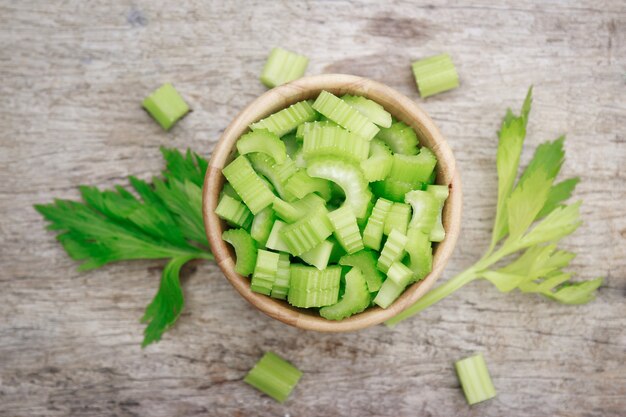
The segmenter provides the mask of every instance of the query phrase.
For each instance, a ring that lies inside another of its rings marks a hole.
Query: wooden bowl
[[[215,259],[227,279],[244,298],[267,315],[297,328],[327,332],[353,331],[375,325],[391,318],[414,303],[429,290],[441,274],[452,253],[459,234],[462,208],[462,195],[460,179],[456,169],[454,156],[440,132],[428,115],[412,100],[383,84],[361,77],[339,74],[326,74],[303,78],[275,88],[263,94],[246,107],[226,128],[212,154],[205,179],[203,193],[203,210],[205,229]],[[379,103],[396,118],[414,128],[422,144],[431,149],[438,159],[436,184],[447,184],[450,192],[443,210],[443,222],[446,232],[445,241],[434,245],[433,271],[424,279],[412,285],[387,309],[375,307],[340,321],[329,321],[319,316],[317,312],[293,307],[286,302],[250,291],[250,280],[235,273],[234,251],[220,238],[226,226],[214,212],[224,180],[221,170],[232,159],[237,139],[247,131],[249,125],[296,102],[316,97],[324,89],[337,95],[348,94],[365,96]]]

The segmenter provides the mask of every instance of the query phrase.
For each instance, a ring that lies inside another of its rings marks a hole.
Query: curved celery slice
[[[338,300],[339,286],[341,275],[341,267],[329,267],[323,270],[298,264],[291,264],[290,286],[288,294],[288,302],[292,305],[303,308],[318,307],[335,304]]]
[[[383,233],[388,236],[394,228],[403,234],[406,234],[410,218],[411,218],[411,209],[410,205],[402,203],[393,203],[393,204],[386,217],[385,216],[384,229]]]
[[[222,170],[223,174],[253,214],[256,214],[273,202],[275,196],[272,192],[254,170],[246,157],[242,155],[238,157]]]
[[[338,126],[322,126],[311,130],[304,135],[303,142],[303,155],[306,160],[317,157],[324,156],[335,156],[347,159],[358,163],[368,158],[370,144],[369,141],[356,134],[350,132]]]
[[[328,120],[322,121],[307,122],[298,126],[296,130],[295,137],[302,140],[306,134],[315,129],[322,127],[333,126],[337,127],[338,126],[335,122]]]
[[[309,194],[317,193],[326,201],[331,198],[331,184],[329,181],[319,178],[310,177],[306,172],[306,170],[299,170],[288,179],[285,189],[285,191],[298,198],[302,198]]]
[[[433,229],[437,220],[438,212],[438,202],[434,195],[425,191],[415,190],[406,194],[405,198],[405,202],[411,205],[413,213],[412,218],[409,224],[409,228],[417,229],[429,235]]]
[[[406,194],[407,193],[415,189],[421,189],[421,184],[416,184],[395,180],[388,177],[384,180],[371,183],[372,192],[378,197],[382,197],[397,202],[403,202]]]
[[[325,208],[325,203],[324,199],[316,194],[308,194],[301,199],[295,201],[291,203],[294,208],[300,212],[305,213]]]
[[[366,249],[350,255],[345,255],[338,260],[340,265],[350,266],[358,268],[362,273],[365,278],[369,292],[373,293],[379,290],[383,282],[384,276],[377,268],[377,261],[375,253],[372,251]]]
[[[328,213],[328,217],[334,229],[334,234],[338,241],[346,251],[349,254],[357,252],[364,248],[360,232],[355,215],[350,207],[344,206]]]
[[[392,120],[391,114],[384,109],[383,106],[371,100],[361,96],[344,95],[340,98],[352,107],[356,109],[362,114],[367,117],[370,121],[379,126],[387,128],[391,126]]]
[[[279,259],[277,267],[276,277],[272,287],[271,293],[271,297],[286,300],[289,289],[290,283],[290,259],[289,254],[285,253],[279,253]]]
[[[263,69],[260,80],[264,85],[270,88],[295,80],[303,76],[306,70],[309,61],[307,57],[289,51],[282,48],[277,47],[272,49]]]
[[[346,196],[345,204],[351,207],[356,217],[360,218],[364,217],[367,211],[367,206],[372,197],[368,187],[368,182],[364,177],[359,167],[353,165],[336,158],[329,157],[312,160],[307,167],[307,173],[312,177],[322,178],[334,182],[342,189]]]
[[[296,137],[295,133],[292,132],[281,137],[281,140],[285,145],[286,152],[289,157],[293,159],[297,150],[301,147],[301,143]]]
[[[279,220],[275,220],[273,224],[269,235],[266,241],[265,246],[269,249],[284,252],[289,252],[289,248],[286,244],[282,238],[281,233],[282,230],[287,224]]]
[[[412,68],[417,86],[421,97],[425,98],[438,93],[453,89],[459,86],[458,76],[453,62],[448,54],[442,54],[417,61],[412,64]]]
[[[392,202],[383,198],[379,198],[375,204],[371,215],[369,218],[363,233],[363,241],[365,246],[377,251],[380,249],[381,242],[384,230],[384,225],[387,215],[393,204]]]
[[[294,201],[295,197],[286,191],[286,184],[288,180],[297,170],[294,162],[289,157],[285,157],[285,163],[279,164],[270,156],[263,153],[253,153],[248,155],[248,157],[255,171],[268,179],[281,198],[290,201]]]
[[[313,108],[326,117],[348,130],[368,140],[372,139],[380,129],[357,110],[333,94],[326,91],[322,91],[313,104]]]
[[[392,264],[401,260],[405,253],[404,249],[408,240],[407,236],[395,229],[391,231],[391,232],[380,254],[377,265],[378,269],[385,273],[387,273]]]
[[[278,164],[282,164],[285,162],[287,154],[285,145],[277,135],[264,129],[260,129],[246,133],[239,138],[236,144],[238,152],[242,155],[258,152],[270,156]]]
[[[316,268],[321,270],[327,268],[329,261],[333,248],[333,244],[327,240],[325,240],[318,245],[312,249],[299,255],[300,259],[301,259],[308,264],[316,267]]]
[[[280,231],[280,235],[287,246],[291,255],[298,256],[314,248],[332,234],[332,226],[328,218],[326,209],[322,208],[311,212],[306,216],[294,223],[286,226]]]
[[[291,364],[272,352],[266,352],[256,365],[250,370],[243,381],[273,398],[282,404],[288,397],[297,384],[302,375],[300,371]]]
[[[368,182],[380,181],[385,179],[389,175],[393,163],[393,159],[391,151],[387,145],[379,139],[375,138],[370,141],[370,151],[368,159],[360,162],[361,168]]]
[[[433,254],[432,251],[432,245],[429,239],[429,235],[424,233],[417,229],[412,229],[410,228],[407,233],[407,242],[405,249],[408,255],[408,260],[407,265],[413,272],[413,276],[412,281],[417,281],[422,279],[430,273],[432,269]]]
[[[454,364],[468,404],[472,405],[496,397],[496,391],[491,380],[485,361],[481,353],[458,361]]]
[[[334,236],[331,235],[327,240],[328,241],[333,244],[333,248],[330,255],[329,262],[329,263],[333,264],[337,264],[341,258],[342,256],[346,255],[345,249],[341,246]]]
[[[289,107],[271,115],[249,126],[253,130],[266,129],[280,137],[295,129],[302,123],[313,121],[317,118],[317,114],[311,105],[308,101],[302,101],[292,105]]]
[[[256,241],[262,246],[265,246],[273,225],[276,218],[272,209],[267,207],[254,216],[251,227],[250,232],[252,238]]]
[[[329,320],[340,320],[365,310],[370,304],[371,299],[365,279],[361,271],[354,266],[345,276],[346,285],[344,294],[340,301],[333,305],[320,308],[320,315]]]
[[[402,122],[395,122],[388,128],[381,128],[376,138],[383,140],[391,149],[394,153],[409,155],[414,155],[418,153],[418,141],[417,136],[412,128]]]
[[[233,225],[245,228],[249,227],[252,220],[252,215],[250,211],[243,202],[237,200],[226,194],[222,194],[218,204],[214,212],[221,218]]]
[[[430,234],[430,240],[433,242],[441,242],[445,237],[445,230],[442,223],[442,212],[443,206],[449,194],[449,190],[447,186],[443,185],[428,185],[425,191],[429,193],[435,198],[437,205],[437,216],[432,230]]]
[[[373,301],[374,303],[383,308],[389,307],[401,294],[409,283],[412,277],[412,271],[400,262],[394,262],[390,267],[387,276],[387,278],[383,283],[379,291]]]
[[[304,213],[299,211],[291,204],[277,197],[276,197],[272,205],[272,208],[278,217],[288,223],[292,223],[296,221],[301,218]]]
[[[252,291],[264,294],[265,295],[270,295],[273,286],[276,279],[276,275],[278,268],[279,254],[261,249],[259,249],[257,254],[256,265],[255,265],[250,287]]]
[[[231,229],[223,232],[222,239],[230,244],[235,249],[236,259],[235,271],[241,275],[248,276],[254,271],[257,255],[257,246],[255,242],[247,231],[243,229]]]
[[[432,174],[436,165],[437,160],[433,152],[427,148],[422,147],[418,155],[410,155],[394,154],[392,166],[388,178],[394,180],[401,181],[417,185],[428,181]]]

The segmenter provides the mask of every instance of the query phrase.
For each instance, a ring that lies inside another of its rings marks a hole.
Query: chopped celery
[[[311,212],[306,216],[294,223],[288,225],[282,228],[280,235],[287,246],[291,255],[298,256],[314,248],[332,234],[332,226],[328,218],[326,209],[322,208]]]
[[[232,229],[222,232],[222,239],[230,244],[235,249],[236,259],[235,271],[241,275],[248,276],[253,273],[255,267],[257,255],[257,246],[255,242],[247,231],[243,229]]]
[[[334,229],[334,234],[340,244],[349,254],[357,252],[364,248],[360,232],[355,215],[350,207],[344,206],[329,213],[328,217]]]
[[[413,213],[409,226],[411,228],[417,229],[427,234],[430,234],[434,227],[437,219],[438,211],[438,203],[433,194],[425,191],[415,190],[406,194],[405,198],[405,202],[411,205]]]
[[[333,264],[337,264],[341,258],[343,256],[346,254],[345,250],[334,237],[332,235],[326,240],[332,243],[333,247],[330,255],[329,262],[329,263]]]
[[[484,359],[481,353],[473,356],[460,360],[455,363],[455,367],[468,404],[472,405],[496,397],[496,391],[494,387]]]
[[[385,179],[389,174],[391,170],[393,162],[393,159],[391,151],[387,145],[379,139],[375,138],[370,141],[370,151],[368,159],[360,162],[361,168],[368,182],[380,181]]]
[[[289,201],[293,201],[296,198],[286,190],[286,184],[288,180],[297,170],[295,163],[288,157],[286,157],[284,163],[279,164],[270,156],[263,153],[250,153],[248,157],[252,166],[257,173],[262,175],[268,179],[281,198],[285,199]]]
[[[388,177],[384,180],[371,183],[371,187],[374,195],[397,202],[403,202],[406,194],[407,193],[415,189],[421,189],[421,185],[395,180]]]
[[[447,186],[443,185],[428,185],[426,191],[432,195],[435,199],[437,204],[437,215],[435,223],[433,228],[430,234],[430,240],[434,242],[441,242],[445,237],[445,230],[442,223],[442,212],[443,206],[449,194],[449,190]]]
[[[232,186],[227,182],[225,182],[221,192],[223,195],[227,195],[239,201],[241,201],[241,199]]]
[[[305,213],[325,207],[325,200],[316,194],[308,194],[301,199],[294,202],[290,204],[299,211]]]
[[[286,152],[289,157],[293,159],[297,150],[301,147],[301,143],[297,139],[295,133],[292,132],[281,137],[281,140],[285,145]]]
[[[387,275],[387,278],[383,283],[378,293],[372,302],[383,308],[387,308],[395,301],[410,282],[413,275],[412,271],[400,262],[393,262],[389,268]]]
[[[300,125],[297,127],[295,135],[297,139],[303,140],[304,136],[308,133],[313,130],[321,127],[334,126],[338,126],[337,124],[329,120],[324,120],[326,121],[321,121],[307,122]]]
[[[312,249],[299,255],[300,259],[301,259],[308,264],[314,266],[320,270],[325,269],[328,265],[329,261],[333,248],[333,243],[327,240],[325,240]]]
[[[274,47],[270,53],[263,69],[260,79],[263,84],[269,88],[275,87],[297,79],[303,76],[306,70],[309,61],[307,57],[289,51],[279,47]]]
[[[345,276],[345,291],[340,301],[333,305],[320,308],[320,315],[329,320],[340,320],[365,310],[370,304],[371,299],[365,279],[361,271],[354,266]]]
[[[343,95],[341,99],[357,110],[375,124],[379,126],[387,128],[391,126],[392,120],[391,114],[384,109],[381,105],[371,100],[361,96]]]
[[[264,355],[248,373],[244,379],[245,382],[278,401],[282,403],[286,400],[297,384],[303,373],[291,364],[272,352],[266,352]]]
[[[334,156],[344,158],[358,163],[368,158],[370,144],[369,141],[354,133],[348,131],[338,126],[322,126],[306,132],[303,139],[303,155],[306,161],[307,159],[323,156]]]
[[[328,157],[312,160],[308,165],[307,172],[310,176],[329,180],[340,186],[346,196],[345,204],[351,207],[356,217],[361,218],[365,216],[367,209],[367,205],[371,198],[371,193],[368,188],[368,183],[365,179],[359,167],[336,158]]]
[[[417,61],[412,64],[412,68],[417,86],[419,90],[421,97],[425,98],[438,93],[453,89],[459,86],[458,76],[453,62],[448,54],[441,54],[436,56],[431,57]]]
[[[252,291],[268,295],[270,295],[273,286],[276,279],[276,275],[278,268],[279,254],[261,249],[259,249],[257,253],[256,265],[255,265],[250,287]]]
[[[256,214],[273,202],[275,196],[272,192],[254,170],[246,157],[242,155],[238,157],[222,170],[223,174],[253,214]]]
[[[286,244],[282,238],[280,234],[282,230],[287,224],[279,220],[275,220],[272,226],[265,245],[267,248],[283,252],[289,252],[289,248]]]
[[[271,157],[278,164],[282,164],[285,162],[287,154],[285,145],[278,136],[273,133],[263,129],[255,130],[241,136],[237,142],[236,145],[238,152],[242,155],[258,152],[263,153]]]
[[[407,265],[413,272],[413,277],[412,281],[417,281],[422,279],[431,272],[433,259],[432,245],[429,239],[429,235],[422,232],[419,229],[409,228],[407,235],[408,240],[405,249],[408,255],[408,260]]]
[[[270,207],[266,207],[254,216],[251,227],[250,232],[253,239],[258,242],[260,246],[265,246],[273,226],[275,220],[275,216],[274,212]]]
[[[380,249],[381,242],[383,235],[386,217],[393,204],[392,202],[383,198],[379,198],[375,204],[371,215],[369,218],[363,233],[363,241],[365,246],[376,251]]]
[[[275,281],[274,281],[271,292],[271,297],[286,300],[289,289],[290,283],[290,266],[291,266],[289,254],[285,253],[279,253],[279,258]]]
[[[383,233],[388,236],[392,230],[397,230],[403,234],[406,234],[409,222],[411,215],[411,208],[408,204],[400,203],[393,203],[393,204],[386,217],[385,216],[384,228]]]
[[[357,110],[344,101],[332,94],[323,90],[313,104],[313,108],[326,117],[348,130],[368,140],[372,139],[380,129]]]
[[[279,136],[282,136],[297,128],[302,123],[316,120],[317,114],[308,101],[302,101],[292,105],[289,107],[271,115],[264,119],[250,125],[251,130],[266,129]]]
[[[215,212],[219,217],[225,220],[229,223],[236,226],[246,228],[249,226],[252,220],[252,215],[250,211],[243,202],[235,199],[224,193],[221,197],[217,206]]]
[[[437,162],[435,155],[428,148],[422,147],[418,155],[413,155],[393,154],[393,163],[388,178],[393,180],[406,182],[415,185],[427,182],[431,176]]]
[[[179,120],[190,111],[189,107],[180,95],[170,83],[166,83],[153,92],[143,101],[142,105],[147,111],[159,124],[164,130],[168,130]]]
[[[292,305],[303,308],[318,307],[335,304],[338,300],[339,286],[341,275],[341,268],[336,266],[320,270],[314,267],[308,267],[303,265],[291,264],[291,277],[290,286],[288,294],[288,302]]]
[[[378,269],[385,273],[387,273],[392,264],[401,260],[404,255],[406,246],[408,239],[406,235],[395,229],[390,233],[380,254],[377,265]]]
[[[285,190],[289,193],[297,198],[302,198],[307,195],[313,193],[317,193],[325,200],[329,200],[331,196],[331,183],[327,180],[310,177],[306,172],[306,170],[299,170],[288,179]]]
[[[418,153],[418,139],[416,134],[412,128],[402,122],[395,122],[388,128],[381,128],[379,134],[378,132],[377,137],[387,144],[393,152],[406,155],[414,155]]]
[[[355,267],[361,270],[366,281],[369,292],[375,292],[379,290],[383,282],[384,276],[377,268],[377,261],[376,256],[373,251],[365,249],[356,253],[344,256],[339,259],[339,264],[342,265]]]
[[[277,216],[286,222],[291,223],[295,222],[302,217],[305,213],[299,211],[291,204],[277,197],[276,197],[272,205],[272,208]]]

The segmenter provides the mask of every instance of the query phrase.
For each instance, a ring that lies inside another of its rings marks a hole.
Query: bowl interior
[[[365,78],[340,74],[327,74],[318,76],[306,77],[268,91],[252,102],[231,122],[222,135],[212,154],[205,180],[203,198],[203,215],[208,239],[217,262],[226,277],[242,296],[266,314],[283,322],[304,329],[333,332],[352,331],[380,323],[394,316],[418,300],[433,284],[440,275],[451,255],[459,233],[461,216],[461,186],[453,154],[434,123],[417,105],[414,101],[385,85]],[[438,158],[436,184],[448,185],[450,193],[444,207],[442,215],[446,236],[443,242],[434,245],[433,271],[422,280],[413,284],[387,309],[374,307],[341,321],[329,321],[319,316],[317,312],[293,307],[286,302],[268,297],[251,291],[249,287],[249,279],[234,272],[235,257],[231,247],[220,238],[226,226],[214,212],[224,180],[221,170],[232,160],[237,139],[248,130],[248,125],[299,101],[315,98],[323,89],[339,96],[345,94],[362,95],[379,103],[397,119],[412,127],[416,132],[421,144],[431,149]]]

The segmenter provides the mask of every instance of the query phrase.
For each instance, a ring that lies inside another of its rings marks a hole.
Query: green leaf
[[[591,280],[565,284],[555,292],[550,294],[544,293],[542,294],[554,300],[564,304],[570,304],[574,305],[587,303],[595,299],[595,291],[603,284],[603,278],[601,277]]]
[[[176,180],[180,182],[190,181],[202,189],[205,173],[208,165],[207,161],[195,153],[188,150],[184,157],[177,149],[170,149],[162,147],[161,151],[166,162],[166,169],[163,173],[164,177],[169,180]]]
[[[564,201],[570,198],[576,186],[579,182],[581,178],[575,177],[563,181],[555,185],[553,185],[548,195],[547,201],[542,209],[537,216],[537,220],[546,216],[559,206],[561,206]]]
[[[543,219],[520,240],[519,247],[522,248],[543,243],[555,242],[572,233],[583,223],[580,221],[579,212],[581,203],[580,201],[573,204],[556,208],[547,216]]]
[[[548,178],[553,179],[557,176],[564,161],[565,154],[563,149],[563,145],[565,137],[563,135],[554,141],[541,143],[536,149],[532,159],[520,177],[519,184],[523,184],[526,179],[535,171],[539,169],[543,169],[546,171]]]
[[[194,258],[193,256],[183,256],[172,259],[166,266],[163,271],[159,288],[157,293],[146,309],[141,322],[149,322],[144,332],[143,347],[160,340],[163,333],[174,324],[182,311],[184,304],[184,298],[180,282],[179,274],[183,265]]]
[[[507,206],[509,237],[507,241],[514,241],[522,236],[533,222],[544,205],[547,200],[552,184],[552,180],[546,170],[541,168],[530,172],[527,178],[516,187],[507,201]]]

